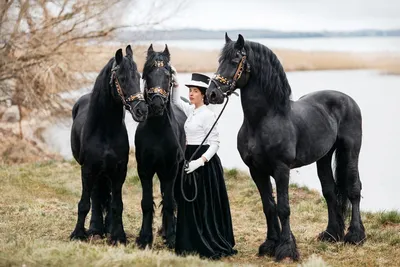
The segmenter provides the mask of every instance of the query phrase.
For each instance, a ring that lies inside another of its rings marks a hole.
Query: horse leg
[[[87,234],[85,231],[84,225],[86,217],[90,209],[90,198],[93,185],[94,181],[94,177],[91,169],[87,167],[81,166],[82,186],[82,191],[81,198],[78,204],[78,216],[76,225],[74,231],[70,235],[70,239],[77,239],[84,240],[87,238]]]
[[[94,185],[92,190],[91,197],[92,212],[90,222],[90,226],[88,232],[87,231],[88,236],[90,236],[94,237],[98,236],[102,239],[104,232],[103,219],[103,215],[101,202],[103,197],[101,190],[103,179],[98,179]]]
[[[288,257],[296,261],[299,259],[299,254],[297,248],[295,237],[291,231],[290,224],[290,215],[289,196],[288,192],[289,182],[290,168],[284,164],[280,164],[274,171],[274,178],[276,182],[277,194],[277,211],[280,221],[282,228],[279,244],[276,248],[275,255],[276,260],[279,261]]]
[[[317,169],[319,178],[321,183],[323,196],[326,200],[328,209],[328,224],[326,230],[319,234],[318,239],[322,241],[337,242],[343,239],[344,233],[344,219],[337,201],[336,190],[336,186],[333,175],[331,164],[333,152],[333,148],[329,153],[319,160],[317,162]]]
[[[346,197],[350,200],[352,208],[351,222],[347,233],[344,238],[345,243],[356,244],[362,244],[365,240],[365,229],[362,222],[360,212],[360,207],[361,189],[362,187],[359,175],[358,166],[358,158],[361,145],[361,141],[357,142],[349,138],[342,140],[336,155],[337,165],[336,169],[337,173],[337,178],[342,190],[346,195]]]
[[[112,178],[111,183],[112,189],[111,212],[112,221],[111,226],[111,244],[114,245],[118,244],[118,242],[122,244],[126,244],[126,235],[123,226],[122,217],[123,209],[122,192],[122,188],[125,181],[127,170],[127,164],[118,164],[117,175]]]
[[[272,194],[272,186],[270,176],[257,171],[253,168],[250,168],[250,172],[253,179],[260,193],[263,207],[263,210],[266,217],[267,229],[267,236],[265,242],[262,243],[259,248],[259,255],[261,256],[266,255],[271,256],[275,255],[275,250],[280,238],[280,228],[276,210],[276,206],[274,198]]]
[[[142,188],[142,199],[141,203],[142,213],[142,224],[141,229],[139,235],[136,240],[136,242],[139,248],[144,249],[148,245],[151,247],[153,240],[153,235],[152,228],[154,208],[153,207],[153,191],[152,193],[154,171],[150,173],[141,172],[141,171],[138,167],[138,171],[141,182]]]
[[[175,228],[176,224],[175,209],[175,204],[173,194],[175,175],[176,177],[176,168],[172,168],[174,169],[168,173],[164,172],[158,174],[160,181],[161,190],[162,196],[162,205],[163,203],[162,212],[162,226],[163,232],[165,236],[165,243],[167,247],[171,249],[175,247]]]

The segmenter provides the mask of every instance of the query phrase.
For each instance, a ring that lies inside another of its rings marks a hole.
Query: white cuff
[[[210,161],[211,158],[215,155],[219,148],[219,145],[217,144],[211,144],[207,150],[202,156],[203,156],[208,160],[206,161]]]

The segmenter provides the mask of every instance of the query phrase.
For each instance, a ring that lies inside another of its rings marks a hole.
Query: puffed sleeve
[[[220,144],[219,137],[219,133],[217,128],[218,124],[216,124],[207,139],[210,146],[209,147],[206,152],[201,156],[203,156],[209,161],[217,152],[219,148],[219,142]],[[205,117],[203,122],[205,135],[208,133],[216,120],[216,115],[211,111],[209,111]]]
[[[184,112],[186,116],[189,116],[190,113],[193,108],[189,103],[184,102],[180,97],[179,88],[177,87],[173,87],[172,94],[171,98],[173,103],[180,109]]]

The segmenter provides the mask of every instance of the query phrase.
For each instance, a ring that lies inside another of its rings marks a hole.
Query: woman
[[[235,254],[238,252],[233,248],[235,244],[233,233],[229,203],[220,160],[216,153],[219,147],[219,134],[215,126],[206,141],[185,169],[186,174],[196,172],[197,196],[193,202],[186,201],[196,196],[194,183],[184,178],[184,185],[181,189],[181,177],[177,178],[175,191],[178,208],[175,252],[179,254],[185,254],[196,253],[203,257],[214,259]],[[187,118],[184,126],[187,142],[185,157],[188,161],[212,127],[216,119],[215,114],[206,107],[208,103],[204,96],[210,80],[208,76],[193,72],[191,82],[185,85],[189,88],[189,98],[192,106],[180,99],[175,69],[173,67],[173,83],[172,102],[186,114]]]

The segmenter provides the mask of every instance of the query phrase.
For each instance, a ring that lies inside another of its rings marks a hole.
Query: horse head
[[[125,107],[131,114],[133,118],[137,123],[143,121],[147,118],[148,108],[140,89],[140,74],[137,69],[137,66],[133,59],[133,54],[130,44],[126,48],[126,53],[125,57],[123,56],[122,49],[118,49],[115,54],[115,57],[111,72],[110,84],[113,89],[112,94],[115,100],[123,103]]]
[[[247,55],[245,47],[245,42],[243,37],[240,33],[236,42],[232,41],[226,33],[225,36],[225,44],[219,60],[219,66],[215,75],[211,80],[211,84],[207,90],[206,95],[211,104],[219,104],[223,103],[224,97],[230,94],[238,88],[243,88],[247,83],[250,77],[250,66],[247,60]]]
[[[170,65],[170,53],[166,44],[163,52],[154,52],[152,43],[148,49],[146,60],[143,71],[143,79],[145,80],[144,93],[145,99],[153,115],[158,116],[163,115],[166,108],[169,102],[169,98],[172,81],[172,71]]]

